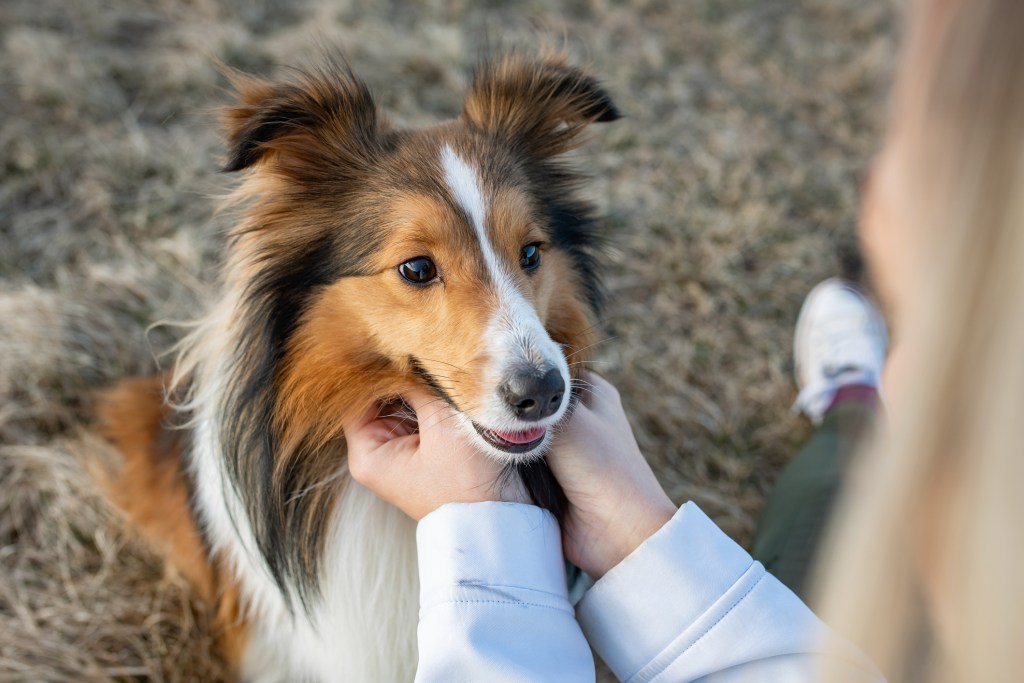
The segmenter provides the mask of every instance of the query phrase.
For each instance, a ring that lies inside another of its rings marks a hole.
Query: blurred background
[[[224,674],[212,651],[204,614],[184,585],[121,528],[115,516],[98,500],[76,457],[98,449],[84,428],[89,392],[129,375],[151,373],[183,328],[150,324],[196,318],[213,284],[224,231],[213,210],[231,180],[216,171],[223,157],[214,112],[230,100],[216,61],[264,75],[311,60],[325,46],[342,48],[390,116],[400,125],[425,125],[457,114],[471,66],[482,51],[507,46],[560,45],[606,84],[626,118],[595,130],[577,160],[593,177],[590,192],[606,216],[611,246],[604,268],[609,297],[595,368],[619,387],[642,448],[676,503],[693,499],[740,543],[749,543],[764,494],[808,428],[788,411],[796,392],[791,376],[792,329],[802,298],[817,281],[834,274],[858,275],[859,263],[854,235],[858,193],[879,134],[898,25],[891,0],[530,0],[522,2],[319,0],[4,0],[0,7],[0,681],[216,680]]]

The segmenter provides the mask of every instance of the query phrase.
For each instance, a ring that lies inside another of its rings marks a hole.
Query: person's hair
[[[908,224],[886,228],[910,231],[916,265],[913,290],[904,297],[897,334],[904,353],[898,400],[887,406],[887,421],[873,447],[865,449],[840,504],[817,577],[819,614],[830,624],[863,648],[891,681],[1018,681],[1024,671],[1024,590],[1018,576],[1024,564],[1024,310],[1024,3],[1019,0],[938,0],[913,3],[908,9],[907,37],[893,93],[890,135],[900,138],[899,216]]]

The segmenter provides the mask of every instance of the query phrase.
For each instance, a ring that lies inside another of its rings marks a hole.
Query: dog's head
[[[340,62],[278,83],[234,75],[240,102],[225,113],[230,155],[225,170],[246,174],[234,197],[242,206],[241,220],[230,235],[225,305],[214,317],[232,357],[213,369],[221,450],[270,570],[282,587],[290,575],[315,586],[318,561],[336,487],[323,486],[344,469],[343,421],[378,397],[395,397],[414,386],[425,387],[456,409],[464,430],[486,451],[507,464],[518,463],[525,486],[538,503],[556,508],[560,495],[538,458],[550,439],[550,427],[567,413],[574,374],[592,341],[598,295],[592,208],[574,194],[579,177],[559,157],[579,144],[581,132],[592,122],[615,120],[620,114],[596,81],[558,58],[534,60],[513,55],[479,66],[458,118],[423,130],[397,130],[381,115],[365,86]]]
[[[588,207],[573,196],[575,178],[557,158],[578,144],[582,130],[591,122],[616,120],[619,112],[596,81],[559,59],[533,60],[513,55],[478,67],[458,119],[422,130],[395,130],[378,111],[366,87],[341,64],[285,83],[238,79],[242,104],[228,111],[229,171],[251,170],[244,194],[255,199],[235,240],[249,296],[263,318],[268,347],[280,355],[274,375],[281,425],[314,427],[329,413],[335,418],[379,395],[399,393],[410,382],[419,382],[456,409],[467,432],[490,454],[507,462],[540,454],[570,402],[572,366],[591,342],[596,291],[592,218]]]

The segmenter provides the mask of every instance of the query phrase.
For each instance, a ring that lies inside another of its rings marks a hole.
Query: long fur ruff
[[[348,478],[343,423],[356,412],[415,387],[426,388],[458,410],[466,422],[496,420],[502,406],[494,391],[506,351],[495,340],[527,338],[523,353],[544,356],[574,375],[592,342],[600,298],[597,224],[591,207],[576,196],[581,176],[562,160],[590,123],[618,119],[616,106],[595,80],[556,55],[535,59],[514,53],[478,66],[459,118],[420,131],[395,129],[376,106],[368,89],[341,59],[276,82],[232,73],[239,101],[223,114],[228,151],[225,171],[244,175],[228,202],[238,218],[229,236],[220,289],[211,307],[183,342],[171,377],[129,381],[109,392],[100,410],[106,435],[122,450],[126,465],[107,484],[112,498],[197,586],[204,598],[217,605],[225,651],[246,680],[411,680],[416,660],[417,587],[413,524]],[[532,457],[507,459],[508,473],[521,479],[535,501],[558,514],[563,497],[542,459],[542,448]],[[444,287],[416,288],[401,280],[393,267],[427,249],[445,269]],[[539,244],[543,259],[535,274],[518,268],[523,244]],[[496,325],[510,317],[509,331]]]

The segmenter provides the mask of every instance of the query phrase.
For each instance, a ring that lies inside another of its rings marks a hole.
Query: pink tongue
[[[497,436],[506,441],[515,444],[523,444],[531,442],[539,438],[544,435],[546,428],[542,427],[538,427],[527,431],[519,432],[508,432],[496,431],[494,432]]]

